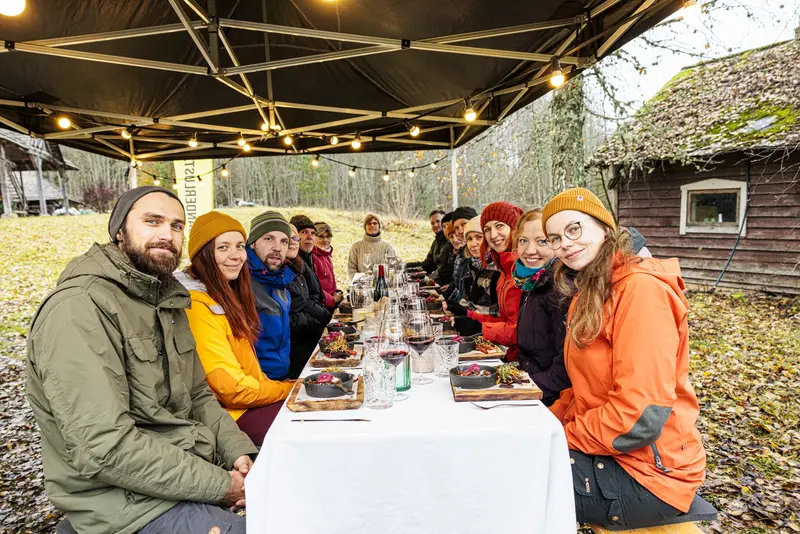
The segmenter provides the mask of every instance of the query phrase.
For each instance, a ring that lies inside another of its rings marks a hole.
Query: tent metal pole
[[[61,47],[123,39],[149,36],[180,32],[185,30],[184,26],[180,23],[173,24],[141,28],[128,29],[115,31],[81,35],[29,41],[23,43],[50,47]],[[198,22],[191,22],[192,26],[196,29],[203,29],[208,25]],[[10,52],[11,50],[1,48],[0,53]]]
[[[457,161],[455,155],[455,148],[451,148],[450,152],[451,174],[451,184],[452,206],[453,210],[458,209],[458,192],[457,169]]]
[[[69,199],[67,189],[67,179],[65,170],[63,166],[59,165],[57,169],[59,180],[61,190],[63,199],[63,206],[65,210],[65,215],[70,216],[70,210]]]
[[[8,177],[7,162],[5,152],[5,144],[0,141],[0,194],[2,194],[3,204],[3,217],[9,217],[13,216],[13,207],[8,186]]]
[[[37,175],[37,183],[39,190],[39,194],[40,216],[47,216],[48,214],[43,182],[44,182],[42,167],[41,157],[38,153],[36,156],[31,155],[31,158],[34,164]]]
[[[14,43],[13,48],[17,51],[75,59],[129,66],[147,68],[192,74],[203,75],[207,75],[207,69],[203,67],[151,60],[147,60],[134,58],[66,49],[60,49],[22,43]]]
[[[632,26],[640,19],[636,17],[625,23],[614,32],[597,50],[597,56],[602,57],[628,30]],[[648,9],[656,0],[645,0],[636,10],[633,15],[636,15]]]
[[[199,130],[209,130],[237,134],[241,133],[251,135],[261,136],[265,133],[259,130],[225,126],[183,121],[175,121],[167,119],[160,119],[158,123],[173,126],[177,126],[196,129]]]
[[[31,131],[16,123],[0,115],[0,122],[21,133],[27,135],[31,135]]]
[[[295,128],[282,131],[281,134],[286,135],[290,135],[300,133],[305,133],[322,128],[325,128],[350,124],[382,118],[380,114],[374,115],[365,115],[324,123]]]
[[[536,23],[525,24],[497,29],[470,32],[432,39],[429,41],[444,44],[504,36],[558,28],[581,24],[586,18],[582,15],[570,18],[557,19]]]
[[[172,120],[188,120],[213,116],[247,111],[251,111],[255,108],[255,104],[248,104],[245,105],[199,112],[172,116],[165,118]]]
[[[228,68],[224,70],[224,74],[229,75],[266,71],[267,72],[274,70],[305,65],[372,55],[388,52],[400,51],[402,48],[399,41],[394,46],[366,47],[353,50],[339,51],[295,58],[291,58]]]
[[[212,59],[211,54],[200,34],[192,27],[191,22],[178,0],[169,0],[170,4],[173,8],[185,29],[208,65],[211,73],[216,74],[218,71],[218,67]],[[191,0],[184,0],[188,5],[193,6]],[[208,17],[203,21],[208,23]]]
[[[109,142],[99,138],[95,138],[98,142],[108,147],[122,155],[130,159],[133,155],[124,150]],[[85,137],[93,137],[88,135]]]
[[[249,93],[251,99],[263,121],[269,125],[273,123],[267,118],[258,99],[255,95],[255,92],[246,75],[241,73],[240,77],[245,87]],[[222,42],[225,49],[234,65],[235,66],[239,66],[240,62],[228,40],[223,30],[218,29],[218,35]]]
[[[210,18],[209,14],[204,11],[194,0],[182,0],[206,23],[210,23]]]
[[[120,129],[120,126],[112,125],[114,126],[101,126],[62,132],[56,132],[43,135],[42,137],[47,140],[67,139],[71,138],[82,137],[92,134],[105,132]]]

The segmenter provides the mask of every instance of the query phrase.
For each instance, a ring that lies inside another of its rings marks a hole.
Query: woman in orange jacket
[[[516,330],[521,297],[521,291],[515,284],[513,277],[513,268],[518,256],[514,249],[512,235],[517,222],[523,213],[522,209],[507,202],[495,202],[486,206],[479,217],[484,234],[481,250],[484,266],[488,266],[487,258],[491,258],[491,262],[500,272],[496,287],[499,315],[495,316],[468,310],[467,316],[481,322],[482,334],[486,340],[509,347],[505,359],[511,361],[516,360],[518,351]]]
[[[614,219],[592,192],[578,187],[558,194],[545,206],[542,216],[548,243],[562,263],[555,273],[556,289],[572,300],[567,320],[564,359],[572,387],[564,391],[551,409],[562,421],[570,450],[578,521],[613,527],[636,528],[651,526],[687,511],[705,476],[705,453],[696,424],[699,413],[697,398],[688,380],[688,304],[677,260],[658,260],[634,256],[630,234],[617,229]]]
[[[206,374],[206,380],[222,406],[227,409],[239,426],[258,447],[262,444],[265,435],[295,381],[273,381],[262,372],[253,347],[260,325],[246,264],[246,234],[241,224],[230,216],[213,211],[196,218],[190,232],[188,249],[191,265],[183,271],[176,273],[176,277],[190,292],[192,306],[187,311],[190,327],[196,340],[198,354]]]

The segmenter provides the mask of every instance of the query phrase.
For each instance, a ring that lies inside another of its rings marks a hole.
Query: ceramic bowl
[[[471,365],[460,365],[450,370],[450,381],[453,386],[465,389],[485,389],[495,386],[497,379],[497,370],[492,366],[479,365],[480,370],[488,370],[491,374],[487,376],[460,376],[458,373],[467,369]]]
[[[316,373],[308,376],[304,380],[304,384],[307,394],[312,397],[319,398],[332,398],[344,396],[345,392],[340,388],[332,384],[310,384],[309,382],[317,378],[322,373]],[[353,388],[354,375],[344,372],[332,372],[333,375],[342,380],[342,385],[349,390]]]

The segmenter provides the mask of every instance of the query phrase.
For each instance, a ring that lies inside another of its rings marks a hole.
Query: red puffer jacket
[[[516,252],[506,252],[498,254],[493,253],[501,273],[497,283],[497,293],[499,312],[499,317],[469,311],[468,316],[482,323],[482,335],[488,341],[501,344],[509,347],[506,356],[506,360],[513,361],[517,359],[517,324],[522,291],[515,285],[512,274],[514,265],[518,257]]]
[[[327,309],[332,310],[336,308],[336,304],[334,298],[334,294],[337,290],[335,275],[332,259],[333,248],[329,251],[325,251],[315,246],[312,252],[314,272],[319,279],[321,287],[323,291],[325,302],[324,304]]]

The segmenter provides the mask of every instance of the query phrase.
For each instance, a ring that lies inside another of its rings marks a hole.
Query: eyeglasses
[[[567,226],[564,230],[564,235],[552,235],[547,238],[546,243],[549,248],[553,250],[556,250],[560,248],[562,244],[562,237],[567,237],[570,241],[574,241],[580,238],[582,234],[582,227],[580,222],[576,222]]]

